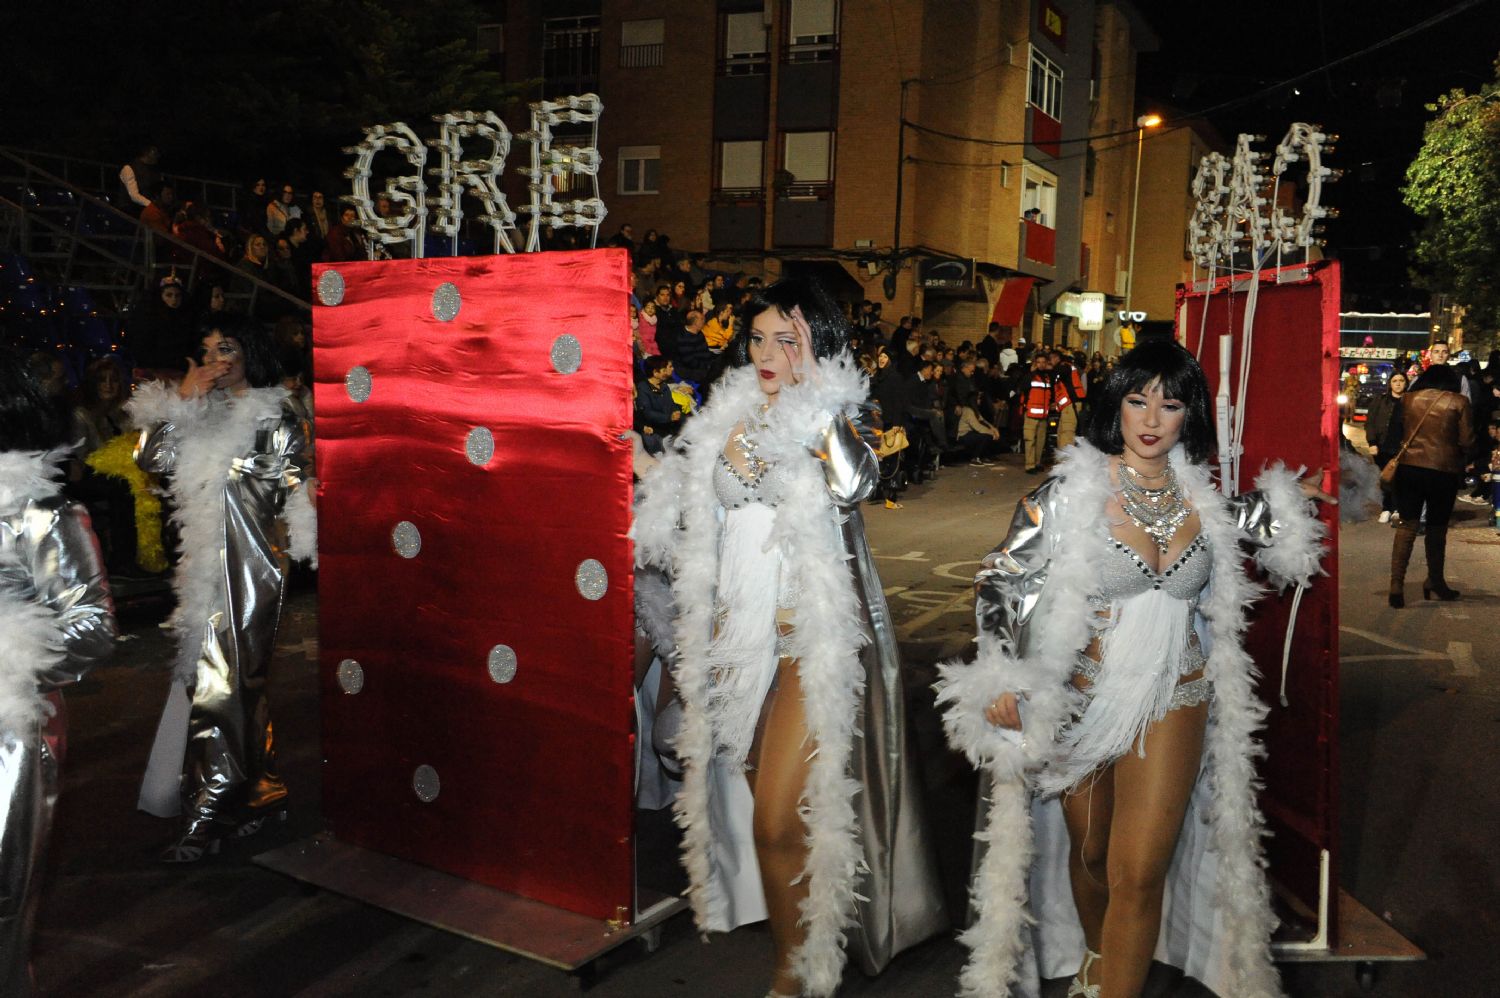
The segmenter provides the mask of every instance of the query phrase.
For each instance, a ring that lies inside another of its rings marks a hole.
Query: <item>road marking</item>
[[[1453,660],[1454,675],[1461,677],[1477,677],[1481,674],[1473,656],[1472,644],[1467,642],[1448,642],[1449,657]]]
[[[921,562],[929,560],[924,551],[910,551],[905,554],[897,556],[879,554],[875,552],[874,557],[883,560],[913,562]]]
[[[278,646],[276,650],[281,653],[288,654],[300,652],[305,659],[316,661],[318,657],[318,642],[315,638],[306,637],[298,644],[286,644]]]
[[[1382,634],[1348,626],[1340,626],[1340,632],[1361,637],[1387,648],[1408,653],[1417,659],[1448,660],[1451,656],[1395,641]],[[1360,656],[1341,656],[1341,661],[1354,661],[1363,660]]]
[[[971,593],[965,590],[936,605],[906,622],[898,625],[898,637],[904,638],[944,615],[962,609],[966,611],[973,598]],[[946,594],[929,591],[915,591],[925,596]]]

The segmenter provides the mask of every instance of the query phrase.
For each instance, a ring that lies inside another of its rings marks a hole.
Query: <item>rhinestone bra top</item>
[[[1207,555],[1209,542],[1201,532],[1170,565],[1160,572],[1151,569],[1130,546],[1110,535],[1105,536],[1109,556],[1098,566],[1099,576],[1097,603],[1107,604],[1154,589],[1164,591],[1173,598],[1196,603],[1210,576],[1212,561]]]
[[[758,478],[750,480],[742,476],[731,464],[726,456],[721,452],[715,465],[713,483],[716,495],[721,505],[727,510],[741,509],[752,502],[774,507],[780,498],[775,469],[770,467]]]

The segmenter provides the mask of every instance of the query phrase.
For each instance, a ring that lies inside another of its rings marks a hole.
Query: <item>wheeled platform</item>
[[[648,952],[656,950],[664,921],[689,907],[684,898],[649,894],[638,900],[638,915],[633,919],[623,910],[619,919],[597,920],[373,851],[340,842],[325,832],[254,857],[257,864],[317,887],[338,893],[426,924],[587,978],[596,959],[637,938]]]
[[[1374,985],[1378,963],[1411,962],[1427,959],[1424,951],[1401,935],[1398,931],[1342,889],[1338,889],[1337,922],[1333,945],[1329,945],[1324,932],[1308,940],[1278,939],[1272,943],[1273,958],[1280,963],[1310,963],[1343,962],[1353,963],[1356,979],[1363,990],[1370,990]]]

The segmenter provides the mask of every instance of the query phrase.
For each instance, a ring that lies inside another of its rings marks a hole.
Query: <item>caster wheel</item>
[[[1370,992],[1374,989],[1377,977],[1375,963],[1366,961],[1360,961],[1355,964],[1355,977],[1361,991]]]

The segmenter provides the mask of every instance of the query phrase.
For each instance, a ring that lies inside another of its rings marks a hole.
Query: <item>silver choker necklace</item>
[[[1141,473],[1121,460],[1119,467],[1121,488],[1119,494],[1121,506],[1130,520],[1151,537],[1163,555],[1167,552],[1172,538],[1179,527],[1188,517],[1190,510],[1182,498],[1174,471],[1168,464],[1163,475],[1164,485],[1158,488],[1148,488],[1141,484]]]

